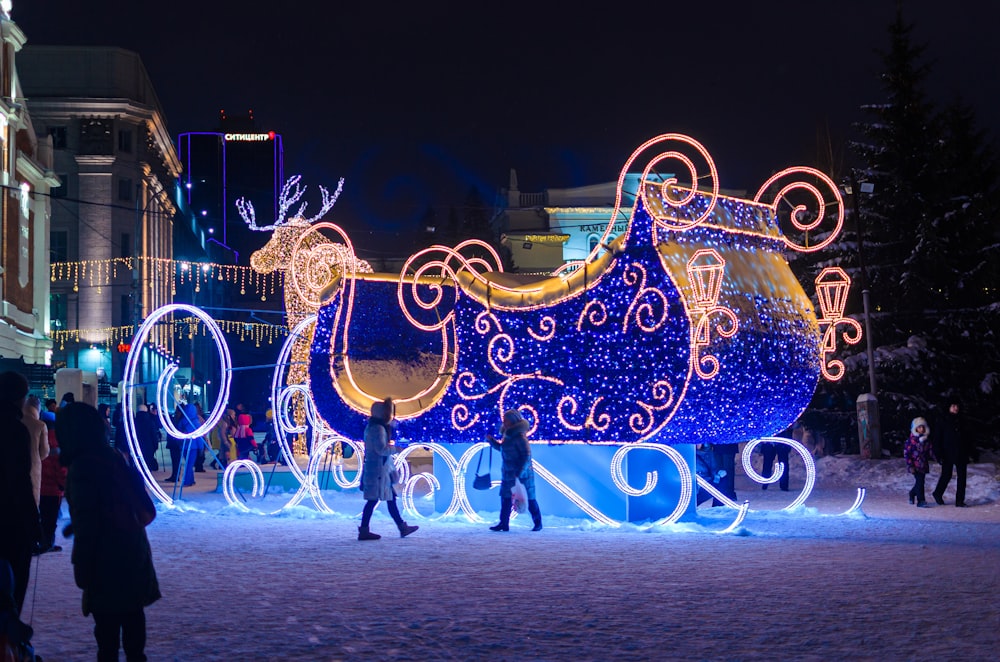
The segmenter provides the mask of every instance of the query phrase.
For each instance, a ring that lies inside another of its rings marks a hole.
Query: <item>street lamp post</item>
[[[858,183],[852,171],[851,180],[851,193],[857,238],[857,250],[861,283],[867,359],[870,391],[859,395],[856,402],[858,422],[859,448],[861,456],[866,459],[876,459],[881,457],[880,438],[880,422],[873,350],[873,341],[870,310],[870,293],[864,256],[864,222],[860,212],[860,205],[859,201],[861,193],[873,193],[874,185],[869,182]]]

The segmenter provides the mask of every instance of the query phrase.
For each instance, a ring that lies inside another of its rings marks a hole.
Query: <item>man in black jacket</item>
[[[934,452],[942,467],[941,474],[932,495],[938,505],[944,505],[943,495],[951,479],[954,467],[957,474],[956,494],[955,505],[959,507],[966,507],[965,500],[967,473],[967,466],[970,453],[966,442],[963,438],[959,413],[959,404],[951,403],[947,412],[942,418],[936,428],[937,436],[934,445]]]

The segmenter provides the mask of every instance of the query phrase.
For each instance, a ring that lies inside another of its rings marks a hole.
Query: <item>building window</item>
[[[133,139],[133,132],[131,128],[127,129],[120,129],[118,132],[118,151],[125,153],[132,153],[133,149],[132,147]]]
[[[89,118],[81,121],[79,153],[85,155],[112,155],[114,147],[112,129],[112,119]]]
[[[124,258],[128,258],[132,256],[133,252],[132,239],[130,233],[122,233],[120,240],[120,257]]]
[[[50,262],[64,262],[69,261],[68,252],[68,232],[63,230],[52,231],[50,235]]]
[[[49,134],[52,138],[53,144],[53,148],[59,150],[65,150],[67,147],[67,128],[64,126],[49,127]]]
[[[600,235],[596,234],[591,234],[588,238],[588,254],[592,252],[596,249],[599,244],[600,240]]]
[[[129,178],[119,178],[118,183],[118,201],[132,201],[132,180]]]
[[[54,330],[67,329],[67,303],[65,294],[53,293],[50,296],[50,327]]]

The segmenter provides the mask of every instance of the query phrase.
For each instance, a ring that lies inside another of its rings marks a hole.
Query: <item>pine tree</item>
[[[997,170],[992,151],[968,109],[957,103],[939,114],[926,99],[922,88],[930,68],[921,62],[925,47],[912,44],[912,27],[905,24],[900,11],[889,30],[891,48],[883,54],[885,103],[863,107],[870,119],[858,125],[863,139],[853,146],[862,163],[856,178],[874,184],[872,196],[863,199],[860,221],[872,295],[874,336],[884,437],[904,436],[910,417],[933,414],[945,398],[961,400],[977,422],[975,429],[995,435],[996,409],[991,391],[999,386],[1000,354],[994,329],[999,328],[997,225],[1000,214],[997,198]],[[852,361],[854,367],[845,384],[863,384],[864,361]]]

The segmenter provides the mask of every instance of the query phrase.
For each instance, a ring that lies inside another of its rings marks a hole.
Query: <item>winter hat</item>
[[[930,429],[925,419],[921,417],[916,417],[918,418],[914,418],[911,424],[911,434],[917,435],[917,429],[918,427],[923,426],[925,430],[924,435],[918,435],[924,438],[929,435]]]
[[[506,411],[503,415],[503,419],[504,423],[508,426],[512,426],[520,422],[525,420],[521,413],[517,409],[512,409]]]

